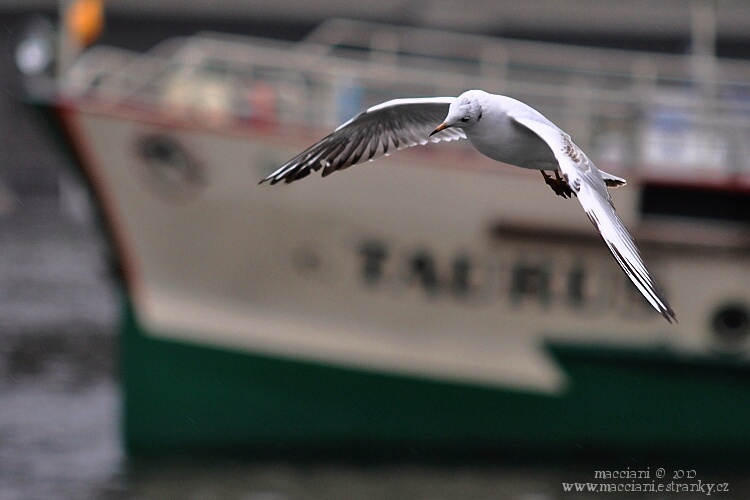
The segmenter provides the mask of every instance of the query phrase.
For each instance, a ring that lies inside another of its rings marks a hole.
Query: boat
[[[333,19],[298,43],[209,32],[169,39],[144,54],[98,45],[79,55],[49,93],[32,100],[49,120],[92,191],[122,284],[122,365],[124,442],[132,454],[180,451],[315,452],[475,455],[642,453],[743,455],[750,449],[750,167],[746,137],[750,129],[750,63],[513,40]],[[538,173],[494,163],[460,142],[409,149],[325,178],[314,176],[287,186],[258,185],[267,174],[359,111],[394,97],[457,95],[470,87],[510,95],[534,106],[569,133],[602,169],[628,179],[628,186],[611,191],[614,202],[675,309],[679,324],[670,324],[652,310],[620,270],[577,202],[553,196]]]

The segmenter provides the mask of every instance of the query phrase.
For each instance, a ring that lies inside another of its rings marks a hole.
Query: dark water
[[[116,303],[115,288],[104,263],[104,244],[90,225],[75,223],[63,217],[54,203],[15,205],[15,211],[0,218],[0,498],[88,498],[107,497],[107,491],[120,489],[123,458],[118,433],[119,395],[115,379]]]

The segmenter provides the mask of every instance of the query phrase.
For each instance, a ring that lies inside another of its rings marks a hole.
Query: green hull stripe
[[[192,450],[253,453],[286,450],[407,453],[430,450],[451,453],[498,452],[561,453],[638,452],[743,455],[750,451],[750,368],[729,361],[710,363],[697,359],[680,359],[659,350],[638,351],[550,346],[550,350],[572,379],[569,391],[558,397],[358,370],[263,356],[161,339],[144,334],[127,306],[124,343],[125,440],[129,451],[142,454]]]

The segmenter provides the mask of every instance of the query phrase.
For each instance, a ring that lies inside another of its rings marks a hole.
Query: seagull
[[[590,220],[599,232],[620,267],[650,304],[670,323],[677,320],[674,312],[644,263],[633,239],[616,211],[607,187],[625,186],[626,180],[599,170],[583,151],[573,143],[570,136],[533,108],[522,102],[507,96],[491,94],[481,90],[469,90],[456,97],[431,97],[394,99],[369,108],[341,125],[333,132],[294,157],[259,182],[290,183],[321,169],[323,177],[366,160],[370,161],[397,150],[433,142],[467,139],[479,152],[496,161],[523,168],[540,170],[545,182],[557,195],[565,198],[576,197]]]

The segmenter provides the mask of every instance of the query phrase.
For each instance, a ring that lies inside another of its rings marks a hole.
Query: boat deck
[[[663,182],[675,182],[750,189],[750,146],[745,139],[750,131],[750,62],[701,57],[592,48],[503,39],[333,19],[298,43],[212,33],[167,40],[144,55],[108,47],[95,47],[77,62],[65,83],[68,96],[85,96],[109,107],[126,105],[162,111],[203,126],[231,128],[260,122],[324,130],[332,128],[365,108],[392,98],[408,96],[455,95],[471,87],[509,95],[531,104],[572,135],[575,141],[603,168],[628,176]]]

